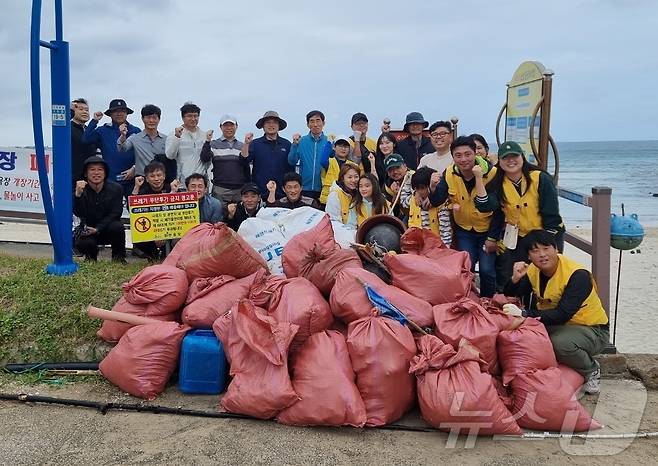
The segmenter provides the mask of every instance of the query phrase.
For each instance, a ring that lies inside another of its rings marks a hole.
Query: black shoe
[[[123,265],[127,265],[127,261],[125,257],[126,256],[113,256],[112,258],[112,262],[114,263],[118,263]]]
[[[148,255],[144,252],[141,250],[137,248],[133,248],[131,252],[131,255],[142,259],[148,258]]]
[[[84,261],[89,262],[97,262],[97,257],[88,255],[85,255],[84,257]]]

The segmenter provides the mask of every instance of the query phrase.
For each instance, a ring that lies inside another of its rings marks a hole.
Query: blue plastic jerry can
[[[181,348],[179,375],[179,388],[181,392],[191,394],[221,394],[225,389],[228,366],[222,345],[212,330],[196,329],[187,333],[183,340]]]

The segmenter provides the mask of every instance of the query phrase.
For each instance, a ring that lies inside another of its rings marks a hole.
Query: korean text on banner
[[[129,197],[129,207],[132,243],[152,241],[174,239],[182,237],[188,230],[199,224],[199,211],[197,194],[189,192],[169,193],[150,195],[137,195]]]
[[[0,211],[11,212],[44,213],[35,151],[29,148],[9,147],[2,146],[0,150]],[[52,174],[52,161],[50,150],[46,150],[47,171]]]

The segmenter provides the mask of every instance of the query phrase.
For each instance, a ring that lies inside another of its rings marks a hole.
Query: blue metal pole
[[[54,240],[53,221],[54,215],[48,177],[46,167],[42,122],[39,60],[40,52],[40,30],[41,8],[41,0],[33,0],[32,11],[30,61],[31,87],[32,112],[33,128],[35,143],[35,150],[37,158],[38,172],[44,208],[45,213],[51,238]]]
[[[72,256],[72,194],[70,98],[69,59],[68,43],[63,40],[62,0],[55,0],[56,40],[46,45],[40,39],[41,0],[33,0],[31,48],[31,79],[33,122],[39,176],[47,221],[54,251],[54,262],[47,266],[47,272],[56,275],[66,275],[74,273],[79,269]],[[41,45],[48,47],[51,53],[51,80],[52,110],[54,205],[51,197],[45,155],[42,124],[39,70],[39,49]]]
[[[58,245],[55,249],[55,263],[48,266],[48,272],[58,275],[74,273],[78,267],[73,261],[72,250],[72,183],[71,150],[70,95],[69,64],[69,44],[64,41],[53,41],[57,48],[51,51],[51,91],[53,108],[63,109],[64,119],[54,119],[52,128],[53,140],[54,214],[55,230],[58,237]],[[57,115],[61,115],[60,111]]]

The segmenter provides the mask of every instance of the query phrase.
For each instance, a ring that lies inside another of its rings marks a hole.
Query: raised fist
[[[396,195],[399,190],[400,186],[398,181],[393,181],[395,182],[391,183],[390,188]]]
[[[234,203],[232,203],[227,206],[227,208],[228,214],[231,219],[233,218],[236,212],[237,205]]]
[[[178,192],[178,191],[180,188],[181,183],[180,182],[178,179],[174,179],[170,184],[171,192],[174,193]]]
[[[244,143],[245,144],[250,144],[253,140],[254,136],[253,133],[250,132],[245,134]]]
[[[381,127],[381,129],[382,133],[389,132],[390,130],[391,121],[389,118],[385,118]]]
[[[138,188],[142,186],[145,180],[144,176],[136,176],[134,180],[135,187]]]
[[[209,142],[212,140],[213,132],[213,130],[211,129],[206,132],[206,141]]]
[[[180,127],[176,127],[174,131],[175,137],[180,138],[182,134],[184,128],[181,125]]]
[[[473,167],[472,171],[475,177],[480,178],[484,177],[483,176],[483,171],[481,166],[477,164]]]
[[[529,265],[522,261],[514,263],[513,267],[512,282],[514,283],[518,283],[518,281],[526,275],[529,267]]]
[[[75,196],[79,198],[87,185],[87,182],[83,180],[80,180],[76,182]]]
[[[362,132],[360,131],[354,131],[353,134],[353,138],[354,136],[355,143],[357,143],[362,140],[361,139]]]
[[[103,117],[103,112],[97,111],[98,112],[94,112],[93,119],[97,121],[100,121]]]
[[[368,159],[372,167],[375,163],[375,158],[374,154],[369,152],[368,155]]]
[[[275,181],[269,181],[266,186],[267,190],[270,192],[275,192],[277,187],[277,185]]]
[[[429,187],[432,192],[435,190],[441,179],[441,175],[439,172],[435,172],[431,174],[430,185]]]
[[[124,123],[119,126],[119,130],[122,138],[125,140],[126,136],[127,138],[128,129],[127,125]]]
[[[295,133],[293,136],[293,144],[298,144],[300,140],[301,136],[299,133]]]

